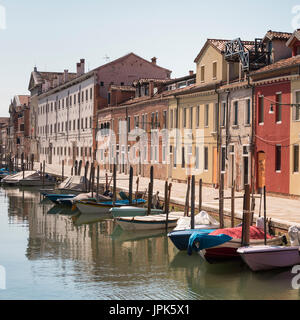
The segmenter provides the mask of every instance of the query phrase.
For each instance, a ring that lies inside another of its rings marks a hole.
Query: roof
[[[29,105],[30,97],[29,95],[18,95],[14,96],[16,97],[16,102],[17,106],[21,106],[25,105],[27,106]]]
[[[171,70],[161,67],[139,56],[132,52],[110,62],[100,66],[100,67],[95,68],[93,71],[95,71],[103,68],[108,66],[122,61],[126,59],[130,56],[133,56],[144,61],[145,62],[151,65],[160,69],[162,69],[168,72],[172,72]]]
[[[135,80],[133,83],[134,87],[135,86],[138,84],[142,84],[146,83],[153,82],[157,84],[165,84],[169,82],[171,80],[169,79],[162,79],[146,78],[142,78],[138,80]]]
[[[290,47],[292,44],[294,40],[296,40],[300,41],[300,30],[296,30],[290,37],[287,42],[286,45],[288,47]]]
[[[39,71],[35,68],[33,72],[31,73],[31,77],[29,85],[29,90],[38,85],[45,83],[46,80],[52,82],[53,82],[53,80],[58,78],[58,76],[63,76],[64,73],[62,72],[47,72]],[[73,80],[74,79],[78,76],[77,73],[68,73],[69,81]],[[32,79],[34,80],[34,84],[33,86],[31,85]]]
[[[300,65],[300,55],[293,57],[281,60],[278,61],[272,64],[262,68],[258,70],[251,73],[250,75],[254,75],[266,73],[274,71],[280,69],[296,66]]]
[[[114,90],[127,91],[135,91],[137,90],[133,87],[131,86],[123,86],[111,85],[110,88],[110,90]]]
[[[200,52],[195,59],[194,62],[197,63],[199,59],[208,45],[210,45],[218,51],[223,54],[225,51],[225,44],[233,40],[217,39],[207,39],[207,40]],[[241,41],[248,50],[252,50],[254,48],[255,44],[255,42],[253,41]]]
[[[263,40],[265,40],[267,37],[269,40],[273,40],[275,39],[287,41],[291,37],[292,33],[286,32],[281,32],[269,30],[266,34]]]

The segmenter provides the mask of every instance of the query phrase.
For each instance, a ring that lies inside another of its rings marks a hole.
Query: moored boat
[[[75,203],[76,206],[81,213],[90,213],[107,214],[111,208],[116,207],[128,206],[129,202],[128,200],[118,200],[114,203],[111,201],[96,202],[96,201],[85,200],[83,201],[79,201]],[[143,205],[147,202],[146,201],[142,199],[136,199],[138,200],[133,200],[133,204],[139,205]]]
[[[123,207],[115,207],[110,209],[110,213],[112,214],[113,218],[124,217],[147,216],[148,210],[149,209],[145,208],[129,206],[125,206]],[[157,209],[151,209],[150,215],[164,214],[163,210]]]
[[[300,264],[300,228],[296,226],[289,227],[289,237],[291,241],[291,246],[268,246],[247,247],[239,248],[237,251],[241,256],[244,261],[249,267],[252,271],[256,271],[269,270],[278,268],[291,267]]]
[[[249,267],[253,271],[258,271],[269,270],[277,268],[291,267],[300,264],[300,246],[293,247],[273,246],[257,246],[255,247],[247,247],[239,248],[237,251],[240,255],[244,261]]]
[[[19,172],[19,173],[13,175],[9,175],[2,179],[2,184],[12,186],[18,186],[21,179],[22,181],[23,177],[23,172]],[[36,173],[36,171],[25,171],[24,174],[24,178],[26,178]]]
[[[219,229],[209,234],[201,234],[197,235],[197,233],[193,234],[194,240],[189,242],[189,252],[192,248],[197,251],[204,250],[205,258],[210,259],[225,259],[239,257],[238,248],[242,247],[242,227],[235,228]],[[250,246],[260,246],[264,244],[264,232],[260,229],[251,225],[250,230]],[[267,234],[267,245],[282,245],[286,240],[285,236],[281,236],[273,237]],[[229,240],[214,246],[214,241],[209,241],[209,236],[213,240],[215,236],[219,236],[220,235],[227,235]]]
[[[115,219],[116,222],[120,225],[122,229],[130,231],[141,230],[150,230],[165,229],[166,227],[167,218],[165,214],[160,214],[162,215],[139,216],[133,217],[120,217]],[[168,228],[175,228],[180,217],[180,216],[170,213],[168,219]]]

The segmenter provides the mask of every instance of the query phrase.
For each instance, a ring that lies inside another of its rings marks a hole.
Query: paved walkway
[[[269,196],[267,196],[267,217],[272,219],[275,227],[286,229],[292,225],[298,225],[300,228],[300,200],[296,200]],[[203,201],[202,204],[203,210],[214,212],[218,212],[219,205],[219,201],[214,199],[219,197],[219,191],[220,190],[208,187],[203,187],[202,197]],[[186,195],[187,185],[183,183],[172,182],[171,201],[173,204],[184,205]],[[118,173],[117,187],[125,190],[129,189],[128,175],[120,174]],[[159,191],[160,200],[164,198],[165,181],[159,180],[154,180],[154,192]],[[241,218],[242,216],[243,199],[235,199],[235,214],[237,218]],[[46,172],[54,174],[61,175],[62,169],[55,165],[46,165]],[[149,178],[140,177],[139,187],[139,191],[143,191],[147,190],[149,182]],[[224,200],[224,215],[230,215],[231,209],[231,200]],[[259,217],[260,207],[260,199],[255,199],[255,218]],[[199,187],[196,185],[196,208],[198,208],[199,198]],[[71,174],[71,168],[65,166],[64,175],[67,176]],[[226,197],[231,197],[231,190],[225,190],[224,195]],[[134,192],[136,188],[136,181],[137,177],[134,177],[133,190]],[[100,174],[102,178],[101,182],[104,182],[105,172],[101,172]],[[236,193],[236,196],[243,196],[243,193]],[[261,208],[261,213],[263,216],[263,202]],[[39,168],[39,164],[35,164],[35,169]],[[109,172],[108,176],[112,176]]]

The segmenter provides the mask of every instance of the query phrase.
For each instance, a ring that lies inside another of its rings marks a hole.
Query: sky
[[[149,1],[135,0],[126,1],[122,0],[54,0],[50,1],[32,0],[0,0],[0,116],[8,116],[9,101],[17,94],[29,94],[28,87],[31,72],[35,66],[41,71],[52,71],[61,72],[65,69],[75,73],[77,61],[85,57],[87,71],[95,68],[107,62],[105,56],[109,57],[111,61],[128,53],[133,52],[148,60],[156,55],[158,65],[173,71],[172,78],[187,75],[189,70],[195,70],[194,60],[204,44],[207,38],[214,38],[252,40],[263,37],[268,30],[293,32],[298,22],[300,29],[300,0],[239,0],[211,0],[207,1],[197,0],[153,0]]]

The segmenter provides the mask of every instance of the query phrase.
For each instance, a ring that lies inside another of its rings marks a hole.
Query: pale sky
[[[54,0],[50,1],[30,0],[0,0],[0,116],[8,116],[8,105],[15,94],[28,94],[28,84],[31,72],[36,64],[39,71],[53,71],[62,72],[65,68],[74,73],[76,64],[80,58],[85,58],[87,69],[92,69],[104,64],[106,55],[112,60],[131,52],[136,53],[149,61],[155,55],[160,66],[173,70],[172,78],[187,75],[189,70],[195,70],[194,60],[204,44],[207,38],[216,38],[233,39],[239,37],[245,40],[252,40],[263,37],[268,30],[293,32],[292,20],[300,21],[296,14],[300,11],[300,1],[288,0],[246,0],[212,0],[208,1],[196,0],[181,1],[175,0],[153,0],[149,1],[135,0],[126,1],[122,0],[107,1],[101,0]],[[294,9],[296,13],[292,13],[292,9],[299,4],[299,10]]]

